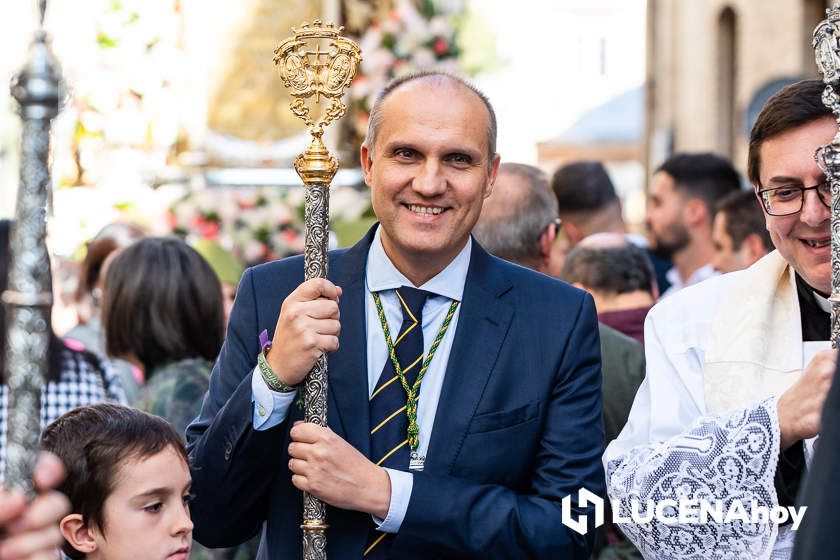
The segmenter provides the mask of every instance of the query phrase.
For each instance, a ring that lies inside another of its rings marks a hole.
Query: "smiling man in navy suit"
[[[259,559],[300,558],[301,489],[327,502],[329,560],[369,558],[588,558],[594,530],[582,536],[561,524],[561,499],[583,488],[603,495],[600,355],[596,315],[591,297],[556,280],[489,256],[469,235],[498,173],[495,114],[485,96],[458,78],[431,72],[398,79],[383,90],[372,111],[368,136],[360,152],[378,223],[355,247],[329,253],[329,279],[303,280],[303,261],[299,256],[249,269],[240,283],[224,346],[214,369],[200,417],[187,429],[193,469],[195,537],[209,546],[232,546],[263,529]],[[305,375],[323,352],[329,355],[328,429],[299,421],[303,413],[293,403]],[[586,513],[591,527],[595,518],[589,508],[574,506],[573,517]],[[272,344],[261,346],[260,333],[265,330]]]

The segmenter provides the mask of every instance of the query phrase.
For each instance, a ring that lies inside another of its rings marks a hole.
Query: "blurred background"
[[[329,129],[327,143],[341,156],[342,172],[333,182],[333,246],[353,243],[373,220],[358,166],[358,151],[373,96],[393,76],[420,68],[438,67],[466,74],[489,95],[499,116],[499,149],[503,160],[535,164],[550,173],[565,162],[586,158],[604,161],[620,195],[628,224],[638,229],[643,221],[646,185],[651,170],[675,151],[712,151],[728,157],[744,172],[748,132],[766,98],[786,84],[817,73],[810,44],[812,31],[831,2],[819,0],[527,0],[512,2],[479,0],[87,0],[83,2],[49,2],[46,23],[67,87],[64,109],[54,123],[52,168],[54,185],[49,223],[50,247],[62,269],[83,258],[84,243],[108,222],[133,220],[154,233],[177,233],[191,240],[212,239],[231,252],[247,265],[297,252],[301,249],[303,194],[290,162],[308,143],[302,126],[288,109],[289,99],[272,63],[273,50],[294,26],[317,17],[341,23],[362,45],[364,62],[348,94],[349,114]],[[22,65],[36,24],[36,1],[4,2],[0,24],[0,82],[7,83]],[[0,93],[0,217],[13,217],[18,178],[19,118],[6,86]]]

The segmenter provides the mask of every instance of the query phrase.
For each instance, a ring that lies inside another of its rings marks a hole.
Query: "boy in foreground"
[[[72,559],[117,560],[186,560],[190,553],[193,525],[190,519],[189,506],[191,481],[185,448],[177,433],[164,419],[120,405],[100,404],[78,408],[60,417],[45,429],[42,446],[58,456],[67,468],[67,479],[60,488],[70,499],[72,511],[61,520],[60,529],[65,541],[63,552]]]

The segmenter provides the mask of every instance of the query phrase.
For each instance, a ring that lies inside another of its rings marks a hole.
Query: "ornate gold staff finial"
[[[294,30],[295,36],[283,41],[274,52],[274,62],[278,66],[281,78],[293,97],[290,110],[307,124],[312,138],[307,150],[296,158],[295,167],[305,186],[305,233],[304,276],[306,280],[327,277],[327,258],[329,186],[339,166],[337,158],[329,153],[322,141],[324,127],[344,115],[346,108],[341,99],[346,88],[354,77],[361,58],[359,45],[341,36],[342,28],[315,19],[311,25],[306,23]],[[303,560],[326,560],[326,505],[309,493],[303,492]],[[326,427],[328,377],[326,357],[322,355],[307,376],[303,387],[304,414],[306,421]],[[323,102],[320,112],[313,110]]]
[[[281,78],[293,97],[290,110],[309,127],[312,140],[307,150],[295,159],[295,168],[305,184],[329,184],[339,167],[337,159],[329,153],[322,141],[324,127],[344,115],[346,108],[341,99],[345,90],[355,75],[357,67],[361,59],[359,46],[353,41],[341,35],[343,27],[336,27],[331,23],[325,25],[317,18],[312,24],[305,23],[299,28],[292,28],[295,35],[284,40],[274,51],[274,62],[278,67]],[[306,103],[308,99],[318,106],[323,100],[326,104],[319,116],[313,118],[311,106]]]

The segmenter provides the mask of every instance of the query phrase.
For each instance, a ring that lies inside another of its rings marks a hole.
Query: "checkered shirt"
[[[41,432],[49,424],[65,413],[77,407],[104,402],[112,402],[127,404],[126,399],[117,374],[108,362],[90,351],[81,351],[62,347],[60,379],[56,381],[49,381],[42,392],[40,422]],[[0,385],[0,482],[5,474],[5,453],[6,448],[8,395],[6,385]]]

